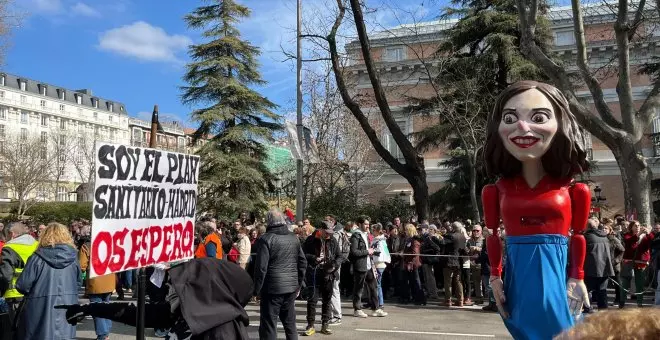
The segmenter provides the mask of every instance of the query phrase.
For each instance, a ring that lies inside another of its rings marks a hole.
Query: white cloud
[[[185,51],[192,42],[189,37],[182,35],[168,35],[162,28],[151,25],[143,21],[139,21],[132,24],[109,30],[100,35],[98,47],[103,50],[113,52],[121,55],[128,56],[147,61],[166,62],[180,62],[177,56],[180,52]]]
[[[83,16],[88,17],[99,17],[101,16],[100,12],[93,8],[81,2],[77,2],[71,9],[72,13],[74,14]]]
[[[32,4],[31,8],[38,12],[45,13],[49,13],[51,14],[60,12],[62,9],[62,4],[61,0],[31,0]]]

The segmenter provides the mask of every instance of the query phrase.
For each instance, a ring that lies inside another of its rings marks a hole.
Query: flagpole
[[[296,219],[301,222],[304,218],[303,195],[303,161],[302,157],[305,155],[303,141],[303,130],[302,107],[303,96],[302,95],[302,43],[301,39],[302,13],[302,0],[297,0],[297,35],[296,39],[297,47],[296,69],[297,73],[297,83],[296,87],[297,95],[296,106],[297,122],[296,129],[297,127],[298,142],[300,146],[301,154],[301,158],[296,161],[297,165],[296,170]]]
[[[145,268],[140,268],[138,271],[137,296],[137,301],[136,340],[145,340],[145,316],[146,294],[146,285],[147,277]],[[154,105],[154,109],[152,114],[149,148],[156,148],[157,144],[157,137],[159,124],[158,111],[158,105]]]

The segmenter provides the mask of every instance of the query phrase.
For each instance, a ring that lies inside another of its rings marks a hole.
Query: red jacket
[[[639,236],[631,233],[627,233],[623,235],[623,239],[625,250],[623,256],[623,263],[628,262],[635,261],[636,267],[641,269],[647,267],[650,257],[649,246],[654,237],[653,233],[647,234],[640,243]]]

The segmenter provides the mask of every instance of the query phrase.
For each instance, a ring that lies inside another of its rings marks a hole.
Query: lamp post
[[[279,210],[280,208],[281,203],[280,198],[280,194],[281,184],[282,182],[280,177],[276,177],[274,180],[274,183],[276,187],[277,202],[277,206]]]
[[[598,217],[600,221],[601,218],[601,208],[600,203],[606,201],[606,199],[602,194],[602,189],[597,184],[594,189],[593,188],[595,196],[591,198],[592,204],[592,211],[598,213]]]

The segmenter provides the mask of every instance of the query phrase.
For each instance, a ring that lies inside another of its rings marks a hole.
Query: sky
[[[12,11],[18,15],[20,23],[11,34],[3,68],[5,72],[71,89],[91,89],[96,96],[125,104],[129,115],[148,119],[155,103],[159,105],[161,117],[177,119],[189,126],[195,126],[188,118],[192,108],[181,104],[179,87],[185,85],[182,78],[188,58],[187,53],[189,45],[204,41],[199,31],[188,29],[182,18],[196,7],[207,2],[201,0],[14,0]],[[243,37],[261,49],[260,70],[268,84],[255,89],[280,106],[276,111],[288,117],[295,108],[295,66],[292,60],[287,61],[282,49],[295,51],[295,0],[244,0],[238,2],[252,9],[252,16],[238,25]],[[438,0],[369,0],[369,7],[375,10],[368,12],[371,29],[394,26],[404,21],[432,18],[428,9],[432,2],[437,5]],[[305,0],[303,15],[305,24],[311,31],[323,26],[328,14],[334,9],[333,0]],[[312,47],[305,44],[305,50]]]

